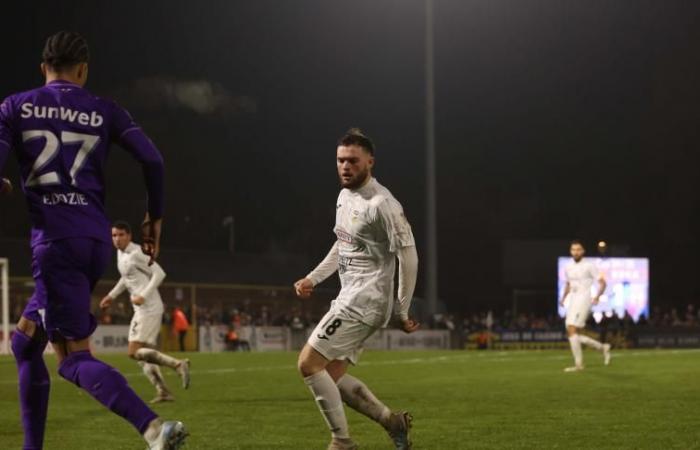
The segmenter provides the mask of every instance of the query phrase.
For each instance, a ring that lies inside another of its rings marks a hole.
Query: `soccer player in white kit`
[[[129,357],[136,360],[149,380],[156,387],[157,395],[150,403],[155,403],[175,400],[166,385],[159,366],[166,366],[176,370],[182,381],[182,386],[186,389],[190,386],[189,359],[180,360],[155,350],[162,323],[163,303],[158,290],[166,275],[158,263],[154,262],[149,265],[150,259],[140,251],[140,246],[132,242],[131,228],[127,222],[115,222],[112,228],[112,237],[113,243],[118,252],[118,267],[121,277],[117,284],[107,296],[102,299],[100,306],[104,310],[110,307],[113,300],[126,290],[128,290],[134,311],[130,326],[128,352]]]
[[[594,263],[584,258],[585,249],[581,241],[575,240],[570,243],[570,251],[573,261],[565,268],[566,284],[560,304],[566,307],[566,329],[575,364],[574,366],[565,368],[565,372],[583,371],[582,343],[603,352],[605,366],[610,363],[610,344],[603,344],[588,336],[581,333],[591,312],[591,307],[599,302],[600,296],[605,292],[606,286],[605,278]],[[596,294],[592,297],[592,287],[595,282],[599,283]]]
[[[371,140],[358,129],[351,129],[339,140],[337,150],[337,168],[342,188],[336,206],[336,224],[334,230],[337,239],[325,259],[309,274],[294,284],[297,295],[302,298],[308,298],[316,286],[337,271],[341,282],[341,290],[326,314],[312,333],[299,356],[298,367],[332,433],[332,440],[328,448],[334,450],[356,449],[356,445],[350,438],[345,413],[342,402],[380,424],[388,433],[397,449],[410,449],[409,430],[412,418],[407,411],[393,412],[377,398],[362,381],[346,373],[349,364],[356,364],[361,353],[363,342],[380,328],[386,326],[393,315],[400,321],[402,330],[410,334],[418,329],[420,324],[409,318],[408,313],[416,282],[418,259],[411,228],[398,201],[372,175],[374,160],[374,146]],[[399,277],[398,298],[394,292],[394,278],[397,258],[399,262]]]

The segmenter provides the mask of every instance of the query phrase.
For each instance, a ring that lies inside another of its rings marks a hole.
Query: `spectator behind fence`
[[[184,312],[179,306],[175,306],[173,310],[172,319],[173,334],[178,335],[180,351],[183,352],[185,351],[185,338],[189,327],[189,323],[187,318]]]
[[[242,339],[238,333],[233,325],[231,325],[226,335],[226,339],[227,349],[230,351],[250,351],[250,343],[246,340]]]

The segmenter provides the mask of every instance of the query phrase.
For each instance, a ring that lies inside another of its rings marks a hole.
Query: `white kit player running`
[[[582,343],[603,352],[605,366],[609,364],[611,356],[610,349],[610,344],[604,344],[580,332],[585,328],[586,322],[590,314],[592,306],[598,304],[601,295],[605,292],[606,282],[603,275],[594,263],[584,258],[585,249],[581,241],[575,240],[570,243],[570,254],[574,260],[565,268],[566,284],[560,304],[566,307],[566,322],[567,333],[575,364],[574,366],[565,368],[566,373],[584,370],[583,362]],[[592,287],[595,282],[599,283],[596,294],[592,297]]]
[[[336,207],[336,224],[334,230],[337,240],[324,260],[308,275],[294,284],[297,296],[308,299],[316,285],[338,271],[342,288],[326,314],[312,333],[299,356],[299,369],[332,433],[332,440],[328,448],[336,450],[355,449],[356,445],[350,438],[343,403],[382,425],[389,435],[397,449],[410,449],[409,431],[412,419],[408,411],[393,412],[376,397],[362,381],[346,373],[349,364],[356,364],[361,353],[364,341],[380,328],[386,326],[393,314],[399,321],[404,332],[411,333],[420,327],[408,314],[417,276],[418,259],[412,232],[399,203],[370,173],[374,163],[374,147],[370,139],[358,129],[351,129],[339,141],[337,149],[337,167],[342,188]],[[394,293],[394,279],[397,257],[399,261],[399,276],[398,299]]]
[[[149,258],[140,251],[140,246],[132,242],[131,228],[127,222],[116,222],[112,228],[112,237],[114,245],[118,252],[118,267],[121,277],[117,284],[107,296],[102,299],[100,307],[106,310],[119,295],[128,290],[134,311],[129,330],[128,356],[137,361],[146,376],[157,390],[157,395],[150,403],[174,401],[174,397],[167,387],[159,366],[165,366],[174,369],[181,378],[182,385],[186,390],[190,385],[189,359],[180,360],[155,350],[161,327],[164,308],[158,289],[166,275],[158,263],[149,264]]]

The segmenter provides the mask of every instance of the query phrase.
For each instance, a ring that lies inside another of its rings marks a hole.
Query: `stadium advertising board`
[[[684,330],[668,330],[664,331],[656,330],[644,330],[634,333],[633,339],[636,346],[640,348],[696,348],[700,347],[700,335],[699,330],[691,328]]]
[[[91,345],[92,349],[97,353],[126,353],[128,349],[128,345],[129,325],[99,325],[93,335],[92,334]]]
[[[240,340],[245,341],[250,345],[251,349],[259,351],[282,351],[291,349],[290,329],[286,327],[258,327],[244,326],[238,328],[236,331]],[[201,352],[222,352],[230,349],[226,339],[229,332],[229,327],[225,325],[208,325],[199,327],[199,348]]]
[[[445,330],[420,330],[409,335],[399,330],[382,329],[375,333],[366,340],[363,346],[368,349],[389,350],[450,349],[450,333]],[[299,349],[291,345],[292,331],[286,327],[241,327],[238,332],[242,339],[245,336],[253,350],[262,351]],[[228,327],[224,325],[199,326],[199,332],[200,352],[222,352],[227,350],[226,335],[228,331]],[[314,328],[308,328],[305,332],[306,337],[312,332]],[[304,339],[298,347],[302,346],[305,341]]]

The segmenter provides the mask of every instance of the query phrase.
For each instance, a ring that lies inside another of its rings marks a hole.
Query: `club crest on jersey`
[[[343,242],[349,243],[353,243],[353,236],[348,233],[340,228],[335,228],[335,233],[338,239],[339,240]]]

